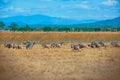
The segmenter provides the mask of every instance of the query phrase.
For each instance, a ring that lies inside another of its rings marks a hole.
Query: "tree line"
[[[81,31],[86,32],[84,31],[88,32],[97,31],[95,32],[100,31],[110,31],[115,32],[120,31],[120,26],[113,27],[109,26],[103,27],[91,27],[93,28],[89,27],[73,27],[75,26],[70,27],[66,26],[67,27],[62,27],[58,26],[60,27],[49,26],[35,27],[31,27],[27,24],[24,26],[20,27],[17,23],[13,22],[8,26],[6,27],[8,28],[5,28],[6,24],[4,22],[0,21],[0,30],[4,30],[15,31],[13,32],[18,31],[24,31],[22,32],[27,31],[42,31],[47,32],[51,31],[55,32],[53,31],[63,32],[61,31],[70,32],[83,32]]]

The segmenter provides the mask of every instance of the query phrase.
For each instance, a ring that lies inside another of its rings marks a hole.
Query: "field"
[[[113,47],[110,45],[110,41],[116,41],[120,42],[120,33],[118,32],[79,32],[81,33],[76,32],[70,33],[71,32],[65,33],[67,32],[46,32],[48,33],[42,32],[27,32],[23,33],[21,32],[11,33],[7,32],[0,33],[0,80],[120,80],[120,48],[118,47]],[[103,40],[109,46],[105,48],[104,47],[96,48],[92,48],[88,47],[83,49],[79,51],[75,51],[70,48],[70,44],[73,43],[80,43],[80,42],[86,45],[93,40],[97,40],[95,41]],[[32,49],[28,50],[24,49],[26,48],[20,49],[9,49],[4,47],[3,43],[8,42],[21,44],[24,40],[36,41],[36,43]],[[49,44],[54,42],[65,42],[63,46],[60,48],[49,48],[51,49],[42,48],[40,44],[43,43],[47,43]]]
[[[25,40],[35,41],[37,43],[48,43],[59,42],[63,42],[61,41],[66,42],[71,42],[69,43],[74,42],[89,42],[93,40],[99,40],[108,41],[106,42],[111,41],[120,41],[119,35],[120,37],[120,32],[111,32],[113,33],[109,32],[23,32],[25,33],[19,32],[17,32],[13,33],[15,32],[8,33],[10,32],[6,33],[2,32],[4,33],[0,33],[0,43],[4,43],[5,41],[10,42],[18,42],[18,43]]]

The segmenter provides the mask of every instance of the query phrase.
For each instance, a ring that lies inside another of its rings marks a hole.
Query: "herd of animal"
[[[105,48],[109,46],[105,44],[106,43],[102,41],[96,42],[98,41],[93,41],[89,43],[90,44],[85,45],[81,43],[77,44],[72,43],[70,46],[72,50],[76,50],[79,51],[80,49],[89,47],[94,48],[105,47]],[[16,44],[6,43],[5,42],[4,47],[8,48],[11,49],[9,48],[18,49],[22,49],[24,47],[27,49],[32,49],[35,44],[35,42],[25,41],[24,40],[23,45]],[[62,43],[53,43],[49,45],[45,44],[41,44],[42,47],[45,48],[49,48],[47,49],[52,48],[61,48],[62,45],[63,47],[64,42],[60,42]],[[111,46],[116,47],[120,47],[120,44],[116,41],[112,41],[111,44]]]
[[[32,49],[35,43],[34,41],[33,43],[29,41],[25,41],[24,40],[23,45],[16,44],[6,43],[5,42],[4,47],[8,48],[11,49],[9,48],[18,49],[22,49],[22,47],[25,47],[27,49]]]

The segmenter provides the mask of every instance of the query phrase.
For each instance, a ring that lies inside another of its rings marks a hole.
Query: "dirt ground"
[[[120,48],[110,46],[110,41],[118,41],[120,44],[120,32],[70,32],[66,33],[66,32],[26,32],[25,33],[19,32],[14,32],[16,33],[10,32],[5,32],[7,33],[2,32],[1,34],[0,32],[0,80],[120,80]],[[102,40],[106,42],[109,46],[105,48],[104,47],[96,48],[90,48],[88,47],[83,49],[79,51],[73,51],[70,47],[71,42],[73,42],[77,43],[82,42],[85,44],[93,40]],[[32,49],[30,50],[26,50],[25,48],[21,49],[8,49],[3,46],[3,43],[9,42],[12,43],[16,43],[18,44],[24,41],[25,40],[35,41],[36,43]],[[61,48],[54,48],[46,49],[42,48],[40,44],[43,43],[61,42],[65,42],[65,46],[64,44]]]
[[[40,44],[36,44],[31,50],[26,50],[25,48],[21,49],[10,49],[4,48],[3,44],[0,44],[0,80],[120,80],[120,48],[112,47],[110,46],[106,48],[102,47],[93,49],[94,48],[85,48],[79,51],[75,51],[71,50],[69,42],[68,44],[64,45],[60,48],[55,48],[45,49],[40,46]]]

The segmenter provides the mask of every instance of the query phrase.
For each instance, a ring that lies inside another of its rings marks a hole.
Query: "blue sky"
[[[93,19],[103,20],[104,19],[111,19],[120,16],[120,0],[0,0],[0,18],[13,16],[22,15],[33,15],[40,14],[54,17],[58,17],[72,19],[82,20]]]

